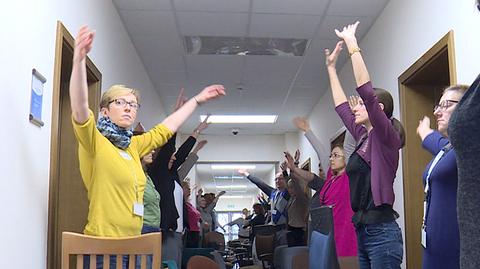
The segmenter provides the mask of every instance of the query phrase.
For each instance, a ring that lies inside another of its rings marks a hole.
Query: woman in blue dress
[[[457,217],[457,192],[458,178],[455,151],[450,143],[448,135],[448,125],[450,117],[459,101],[467,90],[467,86],[461,85],[455,85],[445,89],[439,102],[434,109],[434,114],[437,120],[437,130],[430,129],[430,119],[426,116],[420,121],[417,132],[421,139],[423,148],[432,154],[433,158],[427,166],[423,175],[423,180],[425,188],[425,192],[424,215],[422,229],[422,244],[424,248],[423,263],[423,269],[452,269],[459,268],[459,251],[460,245],[458,224]]]

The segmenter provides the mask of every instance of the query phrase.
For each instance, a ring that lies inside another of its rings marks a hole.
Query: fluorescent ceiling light
[[[212,170],[236,170],[241,169],[252,170],[256,168],[256,166],[255,165],[243,164],[212,164],[211,167]]]
[[[245,177],[243,176],[214,176],[215,179],[242,179]]]
[[[248,198],[252,198],[251,196],[243,195],[224,195],[222,196],[221,197],[221,198],[232,199],[237,199]]]
[[[275,123],[278,117],[277,115],[211,115],[208,119],[209,124],[210,123],[227,123],[225,124],[232,123],[236,123],[234,124],[241,123]],[[203,122],[207,116],[208,115],[201,115],[200,117],[200,121]]]
[[[221,189],[242,189],[247,188],[247,185],[221,185],[217,185],[216,188]]]

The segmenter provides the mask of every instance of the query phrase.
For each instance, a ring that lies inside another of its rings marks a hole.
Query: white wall
[[[3,1],[0,21],[3,26],[1,31],[0,68],[1,91],[3,98],[3,109],[0,119],[5,129],[0,136],[3,142],[1,159],[2,167],[0,202],[3,206],[0,241],[0,268],[46,268],[48,199],[49,181],[51,117],[56,21],[61,20],[74,36],[81,25],[88,24],[97,31],[94,47],[90,55],[103,75],[103,88],[115,83],[123,83],[141,89],[144,97],[144,101],[140,118],[150,114],[162,117],[163,111],[159,104],[159,99],[131,42],[111,1],[86,0],[82,1],[63,1],[46,0],[42,1]],[[44,91],[42,118],[45,123],[45,127],[39,128],[29,123],[28,119],[32,68],[35,68],[47,78]],[[147,127],[152,126],[151,120],[144,120]]]
[[[473,0],[465,1],[419,1],[409,0],[407,1],[390,1],[381,15],[359,45],[369,70],[374,86],[390,89],[395,101],[395,107],[394,116],[399,118],[398,77],[452,28],[455,33],[455,47],[458,83],[471,84],[480,71],[480,63],[478,59],[478,45],[480,41],[478,30],[480,23],[480,13],[476,10]],[[341,123],[333,108],[333,104],[331,95],[329,90],[322,98],[311,113],[310,118],[312,129],[323,141],[327,141],[336,130],[341,127]],[[400,163],[394,187],[396,195],[395,208],[401,217],[398,221],[404,231],[403,185],[402,164]],[[340,78],[346,91],[351,94],[355,88],[350,61],[340,71]],[[402,267],[405,268],[405,261]]]

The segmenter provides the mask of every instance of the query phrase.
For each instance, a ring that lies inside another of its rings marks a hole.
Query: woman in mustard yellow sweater
[[[138,91],[121,85],[113,86],[103,94],[100,105],[101,118],[96,123],[88,104],[88,91],[86,71],[86,55],[91,50],[95,33],[85,26],[80,29],[75,42],[72,70],[70,84],[70,99],[72,111],[72,119],[75,135],[79,143],[79,155],[80,171],[88,193],[89,205],[88,221],[83,232],[88,235],[114,237],[140,235],[142,226],[143,208],[143,196],[146,180],[139,157],[165,144],[168,140],[199,105],[208,101],[225,95],[225,88],[221,85],[212,85],[207,87],[191,99],[185,102],[183,106],[149,131],[141,135],[132,137],[133,133],[131,129],[140,107]]]

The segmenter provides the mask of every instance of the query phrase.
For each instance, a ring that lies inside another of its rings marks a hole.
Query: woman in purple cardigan
[[[404,132],[400,122],[392,117],[393,111],[393,98],[386,90],[373,88],[355,36],[355,32],[359,22],[344,27],[342,31],[335,30],[338,37],[342,39],[331,54],[329,50],[325,50],[327,68],[330,79],[332,93],[337,112],[347,128],[357,142],[357,148],[350,158],[346,168],[349,179],[351,204],[354,214],[352,218],[357,234],[359,263],[361,269],[370,268],[377,269],[400,268],[403,257],[403,243],[401,230],[395,220],[399,215],[393,210],[394,196],[393,185],[399,161],[399,150],[404,146]],[[351,57],[359,97],[351,97],[349,103],[339,81],[335,65],[344,41]]]

